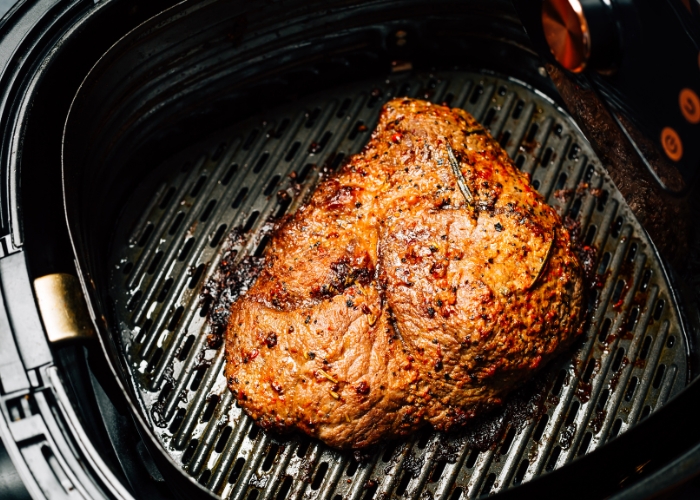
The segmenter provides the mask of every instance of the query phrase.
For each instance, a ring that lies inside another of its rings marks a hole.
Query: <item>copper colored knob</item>
[[[585,69],[591,54],[591,38],[588,23],[579,0],[544,0],[542,7],[542,22],[545,38],[555,59],[567,70],[577,73]]]

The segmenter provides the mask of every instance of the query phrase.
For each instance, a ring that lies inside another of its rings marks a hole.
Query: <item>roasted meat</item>
[[[581,331],[583,292],[581,267],[572,248],[569,234],[556,213],[530,185],[528,177],[517,169],[497,142],[465,111],[411,99],[394,99],[385,105],[375,132],[363,151],[349,159],[339,172],[322,181],[306,205],[283,221],[275,231],[266,250],[263,269],[248,293],[233,304],[226,334],[226,377],[240,405],[261,427],[278,431],[300,430],[338,448],[360,448],[388,438],[406,435],[427,424],[447,431],[502,403],[504,396],[565,349]]]

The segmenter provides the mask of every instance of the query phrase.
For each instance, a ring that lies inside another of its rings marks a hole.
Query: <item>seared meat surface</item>
[[[504,396],[568,346],[581,330],[583,286],[581,268],[571,246],[570,237],[557,214],[529,184],[529,177],[517,170],[496,141],[467,112],[412,99],[395,99],[386,104],[369,144],[334,175],[322,181],[308,203],[280,224],[266,250],[263,270],[249,292],[233,304],[226,336],[226,378],[241,407],[263,427],[279,431],[300,430],[339,448],[362,448],[383,439],[406,435],[426,424],[447,431],[502,403]]]

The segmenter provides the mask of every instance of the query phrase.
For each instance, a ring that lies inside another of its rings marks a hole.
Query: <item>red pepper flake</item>
[[[394,143],[398,143],[400,142],[402,138],[402,134],[401,134],[397,132],[392,135],[391,139]]]
[[[256,358],[259,354],[259,350],[257,349],[253,349],[250,353],[248,357],[249,360],[252,360]]]
[[[283,390],[282,386],[274,381],[271,381],[270,383],[273,390],[279,394],[283,394]]]

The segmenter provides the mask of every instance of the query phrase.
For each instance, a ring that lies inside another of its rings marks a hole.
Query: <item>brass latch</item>
[[[56,342],[79,339],[93,338],[95,333],[78,278],[73,275],[62,273],[55,273],[38,278],[34,280],[34,287],[42,319],[50,342]]]

